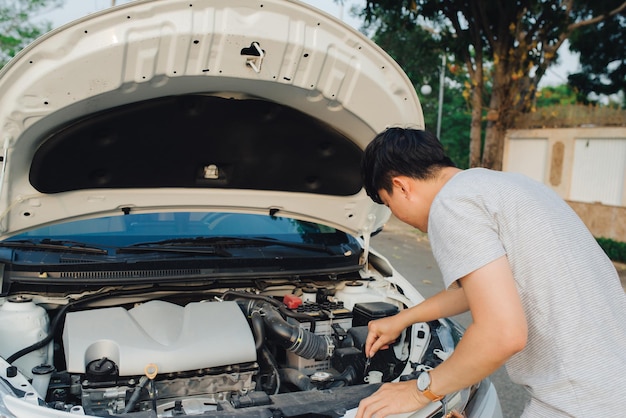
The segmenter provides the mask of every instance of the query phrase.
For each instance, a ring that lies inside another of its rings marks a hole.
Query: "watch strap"
[[[425,389],[426,390],[421,391],[427,398],[433,402],[436,402],[442,400],[444,397],[445,396],[437,395],[431,391],[430,390],[429,388]]]

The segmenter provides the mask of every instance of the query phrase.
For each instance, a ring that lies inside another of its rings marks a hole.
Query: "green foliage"
[[[543,107],[559,105],[572,105],[577,103],[577,95],[573,88],[567,85],[561,85],[559,86],[553,86],[542,88],[537,95],[536,103],[536,107]]]
[[[4,65],[18,52],[35,39],[51,29],[51,23],[44,20],[34,21],[39,18],[43,13],[61,5],[64,0],[0,0],[0,67]]]
[[[600,238],[596,238],[596,240],[600,246],[611,260],[626,263],[626,243],[612,240],[612,239],[601,237]]]
[[[442,116],[441,135],[440,139],[448,156],[452,159],[459,168],[465,169],[469,168],[469,153],[471,114],[468,103],[463,96],[460,88],[446,88],[445,90]]]
[[[592,25],[582,27],[573,32],[569,39],[570,49],[580,53],[581,72],[568,76],[569,83],[579,91],[579,100],[584,103],[594,102],[588,98],[590,93],[595,93],[601,95],[612,95],[622,92],[622,107],[626,107],[626,14],[622,13]],[[596,14],[607,12],[622,0],[599,0],[590,5]]]
[[[470,109],[463,95],[464,83],[468,78],[466,73],[454,61],[442,69],[442,58],[444,51],[439,39],[420,25],[416,25],[406,16],[382,13],[378,19],[370,20],[364,26],[363,31],[373,33],[372,39],[391,56],[401,66],[412,82],[419,96],[423,111],[426,130],[436,133],[439,107],[440,71],[443,69],[445,77],[442,111],[442,118],[440,139],[451,159],[461,168],[469,168],[469,133],[471,118]],[[426,85],[432,90],[429,94],[421,94],[421,88]]]
[[[594,25],[606,18],[623,12],[626,5],[622,0],[579,0],[570,2],[547,0],[502,1],[469,0],[366,0],[363,13],[366,23],[382,22],[390,26],[395,21],[398,34],[410,25],[428,28],[436,34],[438,50],[450,55],[452,61],[464,67],[469,79],[465,93],[474,111],[471,118],[470,165],[501,169],[503,153],[505,132],[512,127],[519,115],[531,111],[534,105],[538,85],[549,66],[556,62],[558,50],[574,29]],[[407,44],[406,54],[411,54]]]

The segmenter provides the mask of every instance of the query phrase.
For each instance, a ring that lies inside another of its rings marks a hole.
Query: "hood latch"
[[[261,65],[265,55],[265,52],[261,48],[259,43],[255,41],[251,43],[250,47],[241,50],[241,55],[247,56],[246,61],[246,65],[249,65],[256,73],[260,73],[261,69]]]

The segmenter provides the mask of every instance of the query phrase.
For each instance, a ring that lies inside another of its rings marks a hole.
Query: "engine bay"
[[[17,375],[24,375],[40,405],[53,410],[101,417],[116,416],[136,417],[215,416],[339,416],[377,388],[380,382],[415,378],[420,371],[438,365],[454,348],[454,340],[461,335],[444,321],[414,325],[406,330],[390,349],[379,351],[367,365],[364,351],[368,321],[393,315],[407,307],[396,289],[371,280],[309,282],[293,285],[284,282],[227,288],[155,289],[101,289],[79,296],[65,297],[9,296],[0,307],[0,319],[8,318],[28,329],[0,328],[2,356],[9,364],[2,377],[8,384]]]

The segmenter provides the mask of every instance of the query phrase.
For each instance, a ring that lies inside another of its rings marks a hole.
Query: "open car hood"
[[[423,127],[421,107],[412,84],[396,63],[371,41],[342,22],[304,3],[286,0],[139,0],[88,16],[50,32],[22,51],[0,73],[0,119],[2,151],[0,186],[0,238],[53,222],[125,212],[188,209],[272,213],[328,224],[358,236],[381,227],[390,214],[385,207],[373,203],[364,192],[359,170],[362,151],[375,134],[392,125]]]

